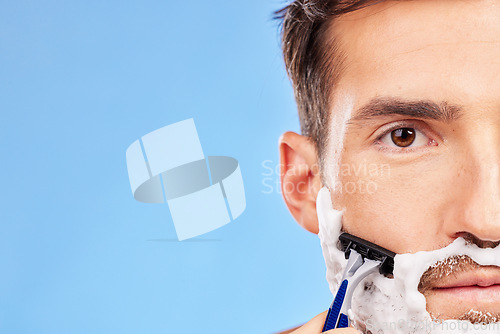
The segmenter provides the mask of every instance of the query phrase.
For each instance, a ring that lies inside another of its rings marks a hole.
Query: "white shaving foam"
[[[377,273],[369,276],[362,281],[353,295],[352,306],[349,315],[353,322],[354,327],[366,333],[500,333],[500,323],[481,325],[462,320],[433,321],[426,309],[426,299],[418,290],[418,284],[423,273],[431,266],[452,256],[465,254],[480,265],[500,265],[500,247],[483,249],[473,244],[469,244],[462,238],[457,238],[453,243],[446,247],[435,251],[424,251],[413,254],[396,254],[394,261],[394,278],[391,279]],[[331,293],[335,295],[339,286],[347,262],[342,251],[337,248],[338,238],[341,232],[341,228],[343,211],[333,209],[329,190],[325,187],[320,190],[317,200],[317,208],[319,224],[319,235],[327,270],[327,278]]]

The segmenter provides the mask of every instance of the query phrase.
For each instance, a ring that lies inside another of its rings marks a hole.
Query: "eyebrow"
[[[382,116],[399,115],[425,119],[431,119],[446,122],[450,122],[456,120],[461,117],[463,108],[462,106],[451,104],[446,101],[442,101],[438,103],[428,100],[409,100],[393,97],[375,97],[356,111],[350,121],[358,121],[369,120],[376,117]]]

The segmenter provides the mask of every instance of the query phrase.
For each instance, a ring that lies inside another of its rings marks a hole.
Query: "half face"
[[[496,246],[500,236],[500,1],[388,1],[339,17],[331,27],[331,34],[337,36],[346,55],[346,64],[332,98],[332,117],[326,169],[327,180],[332,191],[334,209],[345,209],[343,225],[347,231],[398,253],[411,253],[442,248],[461,236],[483,248]],[[427,299],[427,310],[437,318],[467,318],[467,312],[472,309],[493,315],[500,314],[500,268],[491,266],[481,267],[465,259],[452,275],[440,273],[430,274],[421,289]]]

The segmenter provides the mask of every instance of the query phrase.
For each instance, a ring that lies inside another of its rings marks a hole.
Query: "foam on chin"
[[[485,326],[475,325],[468,321],[458,320],[448,320],[438,323],[432,320],[426,309],[426,299],[418,290],[418,286],[421,276],[430,266],[451,256],[458,255],[467,255],[480,265],[495,265],[500,266],[500,247],[483,249],[471,244],[467,244],[463,238],[459,238],[447,247],[438,250],[426,252],[422,251],[414,254],[397,254],[394,260],[394,279],[387,278],[377,273],[369,276],[362,282],[353,295],[352,306],[349,316],[353,322],[354,327],[364,332],[382,333],[500,333],[500,323],[490,324]],[[341,232],[341,227],[343,211],[339,211],[332,208],[330,191],[325,187],[320,190],[317,200],[317,206],[319,225],[319,236],[327,270],[326,276],[331,291],[334,296],[340,284],[343,272],[347,262],[343,252],[337,248],[338,238]]]

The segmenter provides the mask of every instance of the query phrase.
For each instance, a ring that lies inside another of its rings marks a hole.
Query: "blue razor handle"
[[[348,280],[344,280],[341,285],[331,306],[329,309],[324,326],[322,332],[324,332],[330,329],[337,328],[343,328],[348,327],[348,319],[346,315],[341,313],[341,308],[344,301],[345,296],[348,284]]]
[[[380,261],[372,260],[368,259],[364,260],[362,256],[353,249],[351,249],[348,262],[343,276],[342,281],[335,298],[329,309],[322,332],[337,328],[344,328],[349,326],[349,319],[347,315],[348,312],[351,307],[351,301],[354,290],[361,281],[367,276],[372,273],[377,272],[382,264]]]

